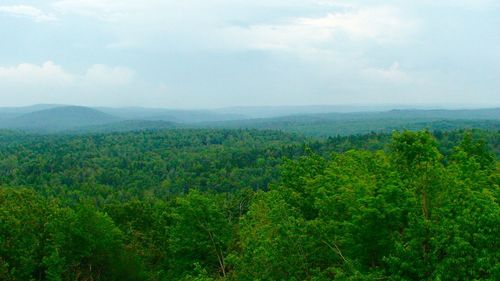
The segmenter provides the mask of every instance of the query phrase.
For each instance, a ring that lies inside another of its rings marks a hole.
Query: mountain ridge
[[[52,108],[39,110],[19,115],[7,120],[3,120],[3,123],[1,127],[5,128],[35,131],[59,131],[81,126],[100,125],[118,121],[119,119],[113,116],[88,107],[76,106],[59,106]]]
[[[322,135],[353,134],[374,131],[388,131],[394,129],[435,128],[472,128],[476,127],[494,129],[500,128],[500,108],[468,109],[395,109],[384,111],[346,112],[306,113],[300,112],[283,116],[254,118],[243,114],[223,113],[213,112],[209,110],[180,110],[137,108],[102,108],[65,105],[37,105],[21,109],[11,109],[0,108],[0,129],[10,129],[37,132],[98,132],[121,131],[154,130],[179,128],[270,129],[297,132],[309,135]]]

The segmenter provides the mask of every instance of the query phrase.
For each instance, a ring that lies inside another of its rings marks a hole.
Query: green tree
[[[232,228],[229,224],[220,200],[220,196],[210,194],[192,190],[185,196],[177,197],[173,218],[172,228],[170,234],[170,246],[172,257],[170,267],[173,277],[180,277],[194,269],[194,264],[198,263],[202,268],[215,275],[219,275],[223,277],[227,276],[228,272],[226,261],[227,254],[232,232]]]

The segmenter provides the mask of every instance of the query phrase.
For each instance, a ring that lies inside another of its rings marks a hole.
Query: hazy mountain
[[[448,110],[392,110],[388,112],[379,113],[388,117],[401,118],[432,118],[447,119],[451,120],[456,119],[477,119],[500,120],[500,108],[491,108],[489,109],[470,109]]]
[[[401,110],[401,109],[378,112],[363,112],[341,113],[336,112],[315,114],[300,114],[271,118],[269,119],[278,121],[283,120],[343,120],[384,119],[415,119],[431,121],[436,120],[499,120],[500,118],[500,108],[493,108],[491,109],[469,109],[451,110],[435,109],[427,110],[411,109]]]
[[[180,123],[186,123],[209,122],[234,120],[247,119],[248,117],[241,114],[233,113],[224,113],[207,110],[180,110],[170,109],[148,108],[137,107],[119,108],[98,107],[97,109],[103,112],[119,117],[123,119],[132,120],[166,121]]]
[[[48,105],[38,105],[24,108],[0,108],[0,128],[16,129],[43,132],[95,132],[153,130],[176,128],[243,128],[272,129],[296,132],[308,135],[325,136],[337,135],[358,134],[374,131],[379,132],[386,132],[396,129],[420,129],[424,128],[439,129],[479,128],[488,129],[500,129],[500,108],[465,110],[445,110],[441,109],[427,110],[416,109],[380,111],[354,112],[333,112],[310,114],[303,114],[297,113],[290,115],[267,118],[250,118],[243,114],[230,113],[230,111],[190,110],[179,110],[138,108],[94,108],[74,106]],[[294,112],[312,110],[321,111],[335,108],[327,106],[319,107],[276,107],[274,114],[284,114],[289,111]],[[265,114],[270,108],[259,113],[260,108],[241,108],[239,112],[251,115]]]
[[[438,129],[443,130],[469,128],[476,128],[500,130],[500,108],[493,109],[463,110],[395,110],[380,112],[336,113],[309,114],[285,116],[272,118],[261,118],[245,120],[205,123],[200,126],[216,128],[242,128],[265,129],[274,129],[300,133],[313,136],[326,136],[359,134],[373,132],[389,132],[396,129],[409,129],[414,130],[428,128],[432,130]]]
[[[312,105],[310,106],[280,106],[246,107],[231,107],[216,109],[214,111],[219,113],[230,114],[239,114],[254,118],[268,118],[293,115],[302,115],[334,113],[350,113],[373,112],[384,112],[394,110],[408,111],[417,110],[424,111],[439,108],[439,107],[427,105],[428,106],[420,105],[422,106],[408,105],[374,105],[370,106],[356,105]],[[438,109],[438,111],[457,110],[457,108],[444,108]]]
[[[4,128],[41,131],[57,131],[80,127],[96,125],[101,125],[119,121],[119,118],[113,116],[91,108],[76,106],[61,106],[57,107],[31,112],[20,115],[10,119],[4,120],[0,126]]]
[[[8,119],[9,120],[27,113],[54,108],[62,105],[48,104],[39,104],[37,105],[28,106],[20,107],[0,107],[0,125],[6,123]]]
[[[354,112],[377,111],[389,110],[395,107],[374,107],[352,106],[339,106],[318,105],[314,106],[281,106],[247,107],[232,107],[216,109],[213,111],[226,114],[233,114],[238,113],[253,118],[269,118],[301,114],[313,114],[337,112]]]
[[[17,107],[0,107],[0,114],[24,114],[43,110],[52,109],[58,107],[64,107],[68,105],[52,104],[36,104],[36,105]]]
[[[500,120],[500,108],[493,108],[491,109],[452,110],[418,110],[414,109],[406,110],[393,110],[377,112],[358,112],[342,113],[336,112],[312,114],[296,114],[284,116],[280,116],[271,118],[258,118],[225,122],[220,122],[220,124],[250,124],[282,122],[305,122],[320,121],[343,120],[361,120],[365,119],[369,120],[378,119],[409,119],[432,120],[457,120],[461,119],[468,120],[475,119],[496,120]]]

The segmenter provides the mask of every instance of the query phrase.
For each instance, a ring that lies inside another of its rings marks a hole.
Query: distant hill
[[[62,105],[48,104],[38,104],[36,105],[20,107],[0,107],[0,125],[4,123],[8,120],[22,115],[25,114],[42,110],[51,109],[56,107],[60,107]]]
[[[241,114],[246,116],[249,118],[270,118],[294,115],[304,115],[328,113],[336,112],[337,113],[364,112],[372,112],[387,111],[396,108],[404,108],[406,107],[383,106],[363,106],[341,105],[313,105],[309,106],[270,106],[238,107],[231,107],[216,109],[213,111],[215,112],[227,114]]]
[[[51,132],[65,130],[80,127],[101,125],[119,121],[119,119],[113,116],[91,108],[76,106],[63,106],[26,113],[3,121],[0,125],[0,127],[4,128],[35,131],[44,131]]]
[[[106,107],[86,107],[114,116],[122,120],[137,120],[160,121],[164,121],[180,123],[186,123],[209,122],[234,120],[247,119],[250,117],[237,113],[226,113],[209,110],[183,110],[175,109],[153,108],[131,107],[116,108]],[[73,107],[68,105],[46,104],[38,104],[38,105],[19,107],[0,107],[0,123],[2,120],[11,119],[29,113],[33,113],[39,111],[58,108]]]
[[[225,113],[208,110],[179,110],[171,109],[149,108],[134,107],[124,108],[115,108],[99,107],[98,110],[127,120],[137,120],[160,121],[166,121],[180,123],[187,123],[210,122],[236,120],[247,119],[250,118],[242,114],[232,113]]]
[[[17,115],[44,110],[51,109],[58,107],[63,107],[68,105],[50,104],[36,104],[34,105],[29,106],[13,107],[0,107],[0,114],[17,114]]]
[[[371,111],[363,112],[354,112],[344,113],[336,112],[312,114],[295,114],[287,116],[282,116],[273,118],[269,118],[266,120],[301,120],[305,119],[324,120],[346,120],[375,119],[423,119],[431,121],[432,120],[456,120],[460,119],[467,120],[477,119],[494,120],[500,120],[500,108],[494,108],[490,109],[468,109],[452,110],[434,109],[430,110],[412,109],[398,109],[386,111],[375,112]]]
[[[298,113],[284,116],[261,118],[251,118],[243,112],[254,116],[260,114],[268,114],[271,108],[241,108],[241,114],[234,113],[235,107],[227,111],[221,110],[178,110],[132,107],[134,108],[94,108],[75,106],[49,105],[36,105],[36,106],[17,108],[0,108],[0,129],[13,129],[44,133],[59,132],[77,133],[82,132],[111,132],[183,128],[270,129],[298,133],[310,136],[327,136],[361,134],[372,132],[390,132],[394,130],[408,129],[417,130],[427,128],[433,130],[445,130],[469,128],[476,128],[492,130],[500,130],[500,108],[485,109],[457,110],[449,110],[437,109],[430,110],[414,109],[402,109],[383,111],[349,112]],[[319,107],[276,107],[276,114],[283,114],[287,112],[300,112],[309,110],[324,111],[334,108],[329,106]]]
[[[452,120],[455,119],[468,119],[466,120],[476,119],[500,120],[500,108],[491,108],[489,109],[471,109],[449,110],[393,110],[386,112],[378,113],[381,115],[389,117],[400,118],[435,118]]]
[[[259,118],[270,118],[297,115],[332,114],[357,114],[365,112],[365,113],[390,112],[390,111],[399,112],[415,113],[420,112],[427,115],[431,110],[437,113],[441,112],[445,114],[450,111],[461,112],[466,113],[472,111],[488,111],[491,109],[474,109],[468,110],[453,108],[442,109],[437,109],[437,107],[427,106],[395,105],[374,105],[370,106],[354,105],[313,105],[311,106],[274,106],[252,107],[231,107],[216,109],[213,110],[214,112],[228,114],[237,114],[244,115],[252,119]]]
[[[463,110],[395,110],[380,112],[336,113],[328,113],[295,115],[271,118],[262,118],[245,120],[205,123],[200,125],[205,127],[220,128],[241,128],[264,129],[274,129],[298,133],[313,136],[327,136],[361,134],[372,132],[390,132],[393,130],[407,129],[414,130],[420,129],[443,130],[469,128],[477,128],[495,130],[500,130],[500,108],[493,109]]]

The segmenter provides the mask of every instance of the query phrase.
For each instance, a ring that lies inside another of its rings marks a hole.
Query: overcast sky
[[[178,108],[209,108],[244,105],[426,104],[443,105],[498,106],[500,102],[500,0],[399,0],[394,1],[354,0],[54,0],[19,1],[0,0],[0,105],[9,106],[50,103],[115,106],[146,106]]]

